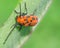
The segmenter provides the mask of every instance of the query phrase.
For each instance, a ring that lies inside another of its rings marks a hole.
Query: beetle
[[[16,16],[15,21],[16,19],[16,23],[11,26],[13,26],[12,30],[11,30],[3,43],[4,44],[5,44],[8,38],[16,26],[19,25],[20,27],[20,31],[22,28],[22,26],[35,26],[36,25],[38,21],[38,17],[34,15],[37,9],[35,9],[33,13],[29,15],[27,15],[27,13],[26,2],[25,2],[24,6],[25,4],[25,8],[26,12],[25,13],[21,13],[21,3],[20,6],[20,12],[18,12],[15,10],[13,11],[17,14],[18,14],[20,15]]]

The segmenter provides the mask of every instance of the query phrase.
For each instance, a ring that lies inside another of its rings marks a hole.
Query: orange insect
[[[12,30],[10,32],[7,37],[3,43],[4,45],[5,43],[12,32],[17,25],[20,25],[20,31],[22,28],[22,26],[35,26],[36,25],[38,21],[38,17],[34,15],[36,11],[36,8],[34,11],[31,15],[27,15],[27,11],[26,4],[25,2],[25,8],[26,12],[25,13],[21,13],[21,3],[20,6],[20,12],[17,12],[15,9],[15,13],[20,14],[19,16],[16,16],[16,23],[12,26],[14,26]]]
[[[22,25],[25,26],[32,26],[36,25],[38,21],[37,16],[33,16],[32,15],[28,16],[18,16],[16,22],[17,20],[17,23]]]

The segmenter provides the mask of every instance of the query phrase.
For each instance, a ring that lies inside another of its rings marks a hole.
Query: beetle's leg
[[[20,23],[20,27],[19,30],[23,29],[22,28],[22,25]]]
[[[20,6],[20,16],[24,16],[25,14],[26,13],[21,13],[21,4],[19,4]]]
[[[13,11],[17,14],[18,14],[21,13],[16,11],[16,10]]]
[[[21,17],[21,4],[19,4],[20,10],[20,12],[18,12],[15,10],[13,11],[17,14],[20,14]]]
[[[28,12],[27,12],[26,1],[24,4],[25,8],[25,12],[21,14],[23,15],[21,16],[27,15]]]
[[[11,34],[14,29],[17,25],[17,24],[18,23],[14,24],[14,26],[11,31],[10,31],[8,35],[3,43],[4,45]]]
[[[27,11],[26,2],[24,3],[25,9],[26,11],[23,13],[21,13],[21,4],[19,4],[20,8],[20,12],[18,12],[15,10],[13,11],[17,14],[21,14],[19,15],[22,16],[27,15]]]

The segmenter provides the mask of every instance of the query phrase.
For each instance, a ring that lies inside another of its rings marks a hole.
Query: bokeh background
[[[22,48],[60,48],[60,0],[53,0],[52,3],[47,12],[42,20],[36,28],[34,32],[32,34],[29,40],[24,44]],[[12,11],[12,9],[13,11],[16,6],[16,4],[20,1],[16,0],[3,0],[5,1],[1,0],[0,1],[0,29],[2,27],[4,22],[8,19]],[[37,0],[37,1],[38,1],[39,0]],[[1,32],[1,31],[0,30],[0,32]]]

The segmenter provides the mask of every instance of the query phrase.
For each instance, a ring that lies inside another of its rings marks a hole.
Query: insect
[[[38,21],[38,17],[34,15],[36,11],[36,8],[33,13],[29,15],[27,15],[28,11],[27,13],[26,2],[25,5],[24,3],[26,12],[25,13],[21,13],[21,3],[20,6],[20,12],[18,12],[15,10],[14,10],[16,14],[20,14],[17,16],[16,16],[15,20],[16,18],[16,22],[17,23],[13,24],[13,26],[12,30],[11,30],[3,43],[4,44],[5,44],[8,38],[16,26],[19,25],[20,27],[20,31],[22,28],[22,26],[35,26],[36,25]]]

